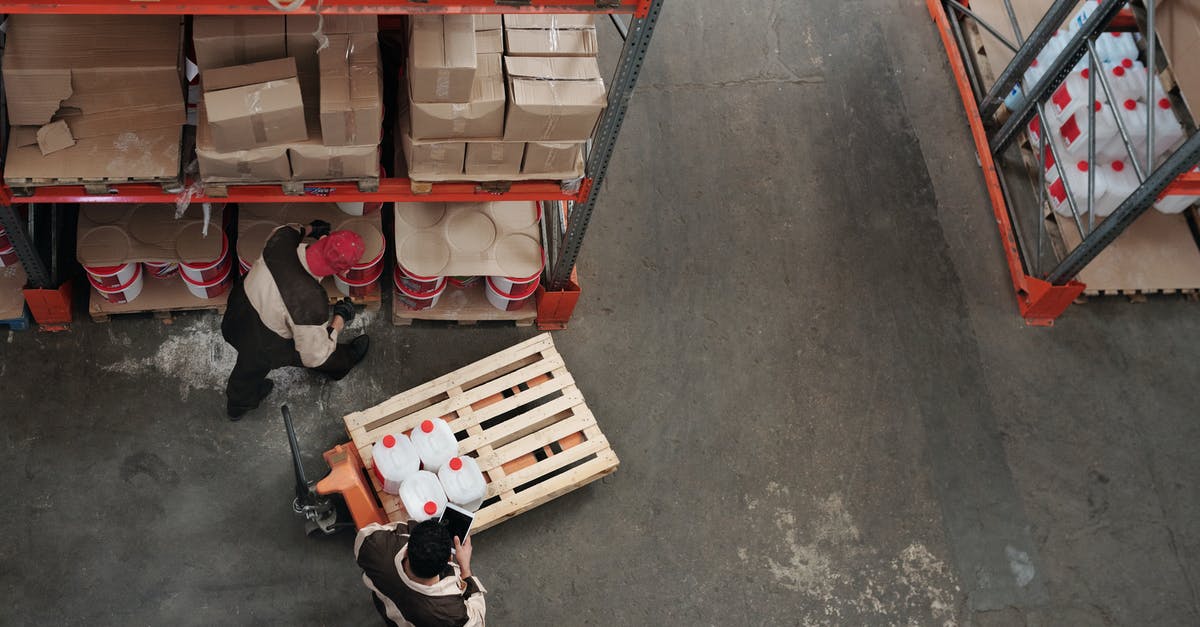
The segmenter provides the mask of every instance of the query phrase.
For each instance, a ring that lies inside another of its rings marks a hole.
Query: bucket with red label
[[[383,263],[386,247],[380,246],[377,254],[372,258],[364,262],[354,265],[346,272],[339,276],[348,282],[360,283],[367,280],[373,281],[379,278],[383,271]]]
[[[485,295],[490,304],[497,309],[505,311],[513,311],[520,310],[536,292],[538,285],[537,281],[515,286],[513,290],[503,290],[497,284],[498,277],[487,277]]]
[[[225,264],[225,269],[222,275],[206,280],[197,280],[185,272],[180,275],[189,291],[196,297],[202,299],[212,299],[220,296],[227,291],[232,283],[233,273],[231,264]]]
[[[435,287],[425,290],[418,290],[407,287],[401,279],[404,275],[398,269],[394,273],[395,297],[397,305],[413,311],[419,311],[433,308],[437,303],[446,286],[445,279],[439,279]]]
[[[148,261],[142,263],[145,273],[151,277],[157,279],[167,279],[176,276],[179,272],[179,264],[176,262],[154,262]]]
[[[122,304],[132,302],[140,295],[143,285],[143,275],[141,263],[124,264],[131,268],[129,278],[123,283],[114,285],[110,284],[103,284],[98,281],[89,269],[88,279],[95,290],[107,301],[114,304]]]
[[[358,273],[358,278],[351,278],[350,273],[334,276],[335,286],[343,295],[353,298],[365,298],[377,292],[377,284],[384,271],[383,263],[378,263],[365,275]]]
[[[115,287],[128,285],[133,278],[140,273],[140,263],[134,262],[111,266],[83,266],[92,285],[106,287]]]
[[[402,284],[410,290],[417,292],[424,292],[434,289],[444,281],[444,277],[434,276],[424,276],[411,272],[404,268],[401,264],[397,263],[394,272],[394,279],[398,284]]]
[[[229,257],[229,247],[228,238],[221,231],[221,247],[219,256],[211,260],[195,262],[180,262],[180,270],[183,276],[191,280],[188,285],[202,285],[210,283],[215,279],[222,279],[228,277],[231,264]]]

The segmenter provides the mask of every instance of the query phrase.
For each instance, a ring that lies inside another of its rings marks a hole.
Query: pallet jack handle
[[[289,442],[293,463],[293,468],[296,482],[295,486],[296,496],[299,499],[303,499],[309,494],[310,488],[299,452],[299,447],[293,423],[288,405],[284,404],[280,408],[283,418]]]

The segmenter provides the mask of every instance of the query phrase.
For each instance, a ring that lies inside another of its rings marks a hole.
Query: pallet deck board
[[[512,321],[518,326],[531,326],[537,317],[537,309],[535,300],[531,299],[521,309],[514,311],[503,311],[495,308],[486,299],[483,282],[479,281],[462,288],[447,285],[436,306],[430,309],[415,311],[405,308],[396,297],[394,284],[393,289],[393,324],[399,326],[411,325],[414,320],[457,322],[464,325],[490,321]]]
[[[347,430],[367,469],[373,468],[372,444],[388,433],[406,433],[428,417],[443,417],[459,437],[459,454],[474,456],[488,480],[488,491],[484,504],[476,514],[474,530],[483,530],[614,472],[620,463],[548,335],[543,334],[400,394],[378,405],[343,417]],[[384,492],[373,472],[366,472],[389,519],[396,521],[407,517],[398,497]],[[553,454],[534,453],[574,435],[580,442]],[[550,379],[511,395],[505,392],[544,375]],[[516,462],[523,465],[506,472],[504,465]]]
[[[171,313],[182,311],[213,310],[220,314],[224,313],[228,297],[228,292],[212,299],[201,299],[191,294],[181,278],[177,276],[167,279],[156,279],[148,276],[143,279],[143,289],[141,294],[131,302],[122,304],[111,303],[104,299],[90,286],[89,314],[95,322],[106,322],[111,315],[142,313],[152,313],[168,321]]]

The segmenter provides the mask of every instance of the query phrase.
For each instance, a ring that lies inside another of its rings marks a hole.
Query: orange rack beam
[[[526,0],[518,6],[513,2],[503,3],[498,0],[392,0],[386,3],[345,0],[309,0],[289,14],[311,14],[317,12],[318,5],[322,14],[344,13],[391,14],[432,13],[562,13],[577,12],[634,14],[644,18],[649,9],[649,0]],[[3,3],[0,12],[14,14],[113,14],[142,15],[158,14],[225,15],[280,14],[280,11],[264,0],[117,0],[55,0],[51,1],[19,1]]]

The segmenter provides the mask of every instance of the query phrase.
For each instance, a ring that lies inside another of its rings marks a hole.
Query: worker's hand
[[[329,222],[322,220],[315,220],[310,223],[310,228],[309,235],[314,238],[317,239],[330,235],[331,231],[331,225]]]
[[[460,576],[464,579],[472,576],[470,565],[472,550],[471,540],[469,534],[464,543],[455,535],[453,542],[455,551],[454,554],[455,559],[460,567]]]
[[[351,300],[347,296],[333,305],[333,315],[342,317],[345,323],[349,324],[354,318],[356,314],[355,308]]]

